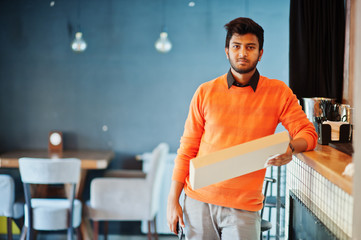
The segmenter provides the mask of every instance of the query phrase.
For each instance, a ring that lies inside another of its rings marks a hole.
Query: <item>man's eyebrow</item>
[[[252,42],[250,43],[245,43],[245,45],[257,45],[257,43]],[[242,43],[236,42],[231,42],[231,44],[238,45],[242,45]]]

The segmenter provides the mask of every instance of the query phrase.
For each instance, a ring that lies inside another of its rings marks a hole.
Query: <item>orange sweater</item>
[[[202,188],[195,190],[191,188],[189,180],[189,163],[190,159],[252,140],[273,134],[280,121],[294,139],[302,137],[308,142],[308,151],[315,147],[317,140],[317,135],[313,125],[307,118],[291,89],[280,80],[271,80],[261,75],[255,93],[251,87],[239,87],[233,86],[228,89],[227,82],[227,74],[210,81],[202,84],[197,90],[192,99],[181,142],[175,162],[172,179],[185,184],[184,189],[186,194],[190,197],[200,201],[222,206],[252,211],[257,211],[261,209],[263,200],[262,187],[266,170],[264,169]]]

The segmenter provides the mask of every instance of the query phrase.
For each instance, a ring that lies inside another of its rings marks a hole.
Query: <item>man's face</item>
[[[256,68],[258,61],[260,61],[263,53],[263,48],[260,52],[259,48],[259,44],[257,36],[250,33],[248,33],[243,35],[235,34],[231,37],[229,44],[229,48],[226,48],[225,51],[230,63],[232,68],[237,72],[241,74],[248,73],[252,71]]]

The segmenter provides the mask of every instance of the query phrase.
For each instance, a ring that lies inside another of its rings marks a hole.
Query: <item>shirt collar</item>
[[[257,69],[256,70],[255,72],[248,83],[244,85],[242,85],[235,80],[231,72],[231,69],[230,69],[227,75],[227,79],[228,89],[231,88],[232,85],[234,85],[238,87],[244,87],[251,86],[254,92],[256,91],[259,80],[260,75]]]

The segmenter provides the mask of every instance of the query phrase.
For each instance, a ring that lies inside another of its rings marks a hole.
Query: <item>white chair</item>
[[[140,171],[136,171],[118,170],[109,172],[105,178],[96,178],[91,181],[90,200],[87,204],[88,217],[93,220],[94,226],[94,240],[98,240],[99,221],[103,221],[107,224],[108,221],[139,221],[143,220],[148,221],[148,239],[152,238],[151,227],[152,224],[155,238],[157,239],[156,224],[156,215],[158,211],[160,199],[161,183],[165,167],[166,157],[169,151],[169,146],[165,143],[161,143],[153,150],[152,155],[151,166],[149,170],[146,174]],[[107,239],[107,234],[105,231],[103,239]]]
[[[13,239],[12,232],[12,219],[18,219],[22,217],[24,213],[23,203],[17,202],[15,202],[15,187],[13,178],[9,175],[5,174],[0,174],[0,216],[5,216],[7,219],[7,237],[9,240]]]
[[[69,240],[73,239],[73,232],[74,228],[78,228],[81,222],[82,205],[80,201],[75,198],[75,188],[80,176],[81,163],[79,159],[51,159],[29,158],[19,158],[19,166],[21,178],[24,186],[24,191],[26,203],[24,208],[25,214],[26,240],[33,240],[35,237],[33,230],[49,231],[54,230],[67,230],[67,239]],[[61,197],[63,198],[33,198],[30,189],[30,184],[44,184],[49,185],[70,184],[70,192],[68,198]]]

